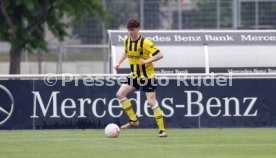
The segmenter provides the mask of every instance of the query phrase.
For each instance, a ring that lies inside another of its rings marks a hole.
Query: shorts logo
[[[14,99],[11,93],[5,86],[1,85],[0,86],[0,126],[4,124],[11,116],[13,112],[14,108]]]

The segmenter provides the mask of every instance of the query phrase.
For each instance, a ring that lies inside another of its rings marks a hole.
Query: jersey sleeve
[[[124,45],[125,53],[127,53],[127,49],[128,41],[129,38],[126,38],[124,41]]]
[[[155,45],[153,42],[147,39],[146,39],[144,43],[144,50],[148,52],[153,56],[159,53],[160,52],[158,47],[156,46]]]

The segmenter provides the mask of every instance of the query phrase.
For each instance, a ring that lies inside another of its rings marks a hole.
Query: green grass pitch
[[[188,158],[272,158],[276,158],[276,129],[272,128],[226,128],[222,129],[212,128],[204,128],[200,129],[168,129],[168,138],[157,138],[157,129],[129,129],[121,131],[121,135],[117,138],[106,138],[103,129],[71,130],[0,130],[0,158],[110,158],[108,157],[117,158]]]

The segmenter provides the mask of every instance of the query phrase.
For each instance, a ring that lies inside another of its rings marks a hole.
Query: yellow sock
[[[137,119],[136,114],[135,114],[130,101],[127,99],[123,100],[121,103],[123,108],[131,121],[137,121]]]
[[[159,128],[159,130],[165,131],[164,125],[163,114],[161,109],[157,106],[157,108],[153,109],[154,114],[156,121],[157,124]]]

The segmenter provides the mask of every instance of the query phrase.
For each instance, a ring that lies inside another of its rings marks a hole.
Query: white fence
[[[106,73],[110,71],[109,60],[108,45],[62,45],[64,44],[58,45],[48,45],[49,52],[43,52],[40,50],[35,50],[31,52],[24,51],[22,55],[21,64],[21,74],[36,74],[59,73]],[[9,74],[9,51],[3,48],[1,54],[0,52],[1,57],[0,68],[1,66],[0,74]]]
[[[185,79],[208,78],[212,79],[213,78],[220,78],[224,77],[225,78],[246,79],[251,79],[249,78],[255,79],[259,79],[257,78],[264,79],[270,79],[268,78],[275,79],[276,77],[276,73],[208,73],[210,74],[204,73],[176,73],[172,74],[156,74],[155,77],[157,78],[180,79],[184,77]],[[47,74],[21,74],[11,75],[7,74],[5,75],[1,74],[0,76],[0,80],[15,79],[56,79],[60,80],[65,79],[72,78],[77,79],[94,78],[98,77],[109,78],[117,78],[126,77],[130,74],[71,74],[67,73],[61,74],[56,74],[51,73]]]

